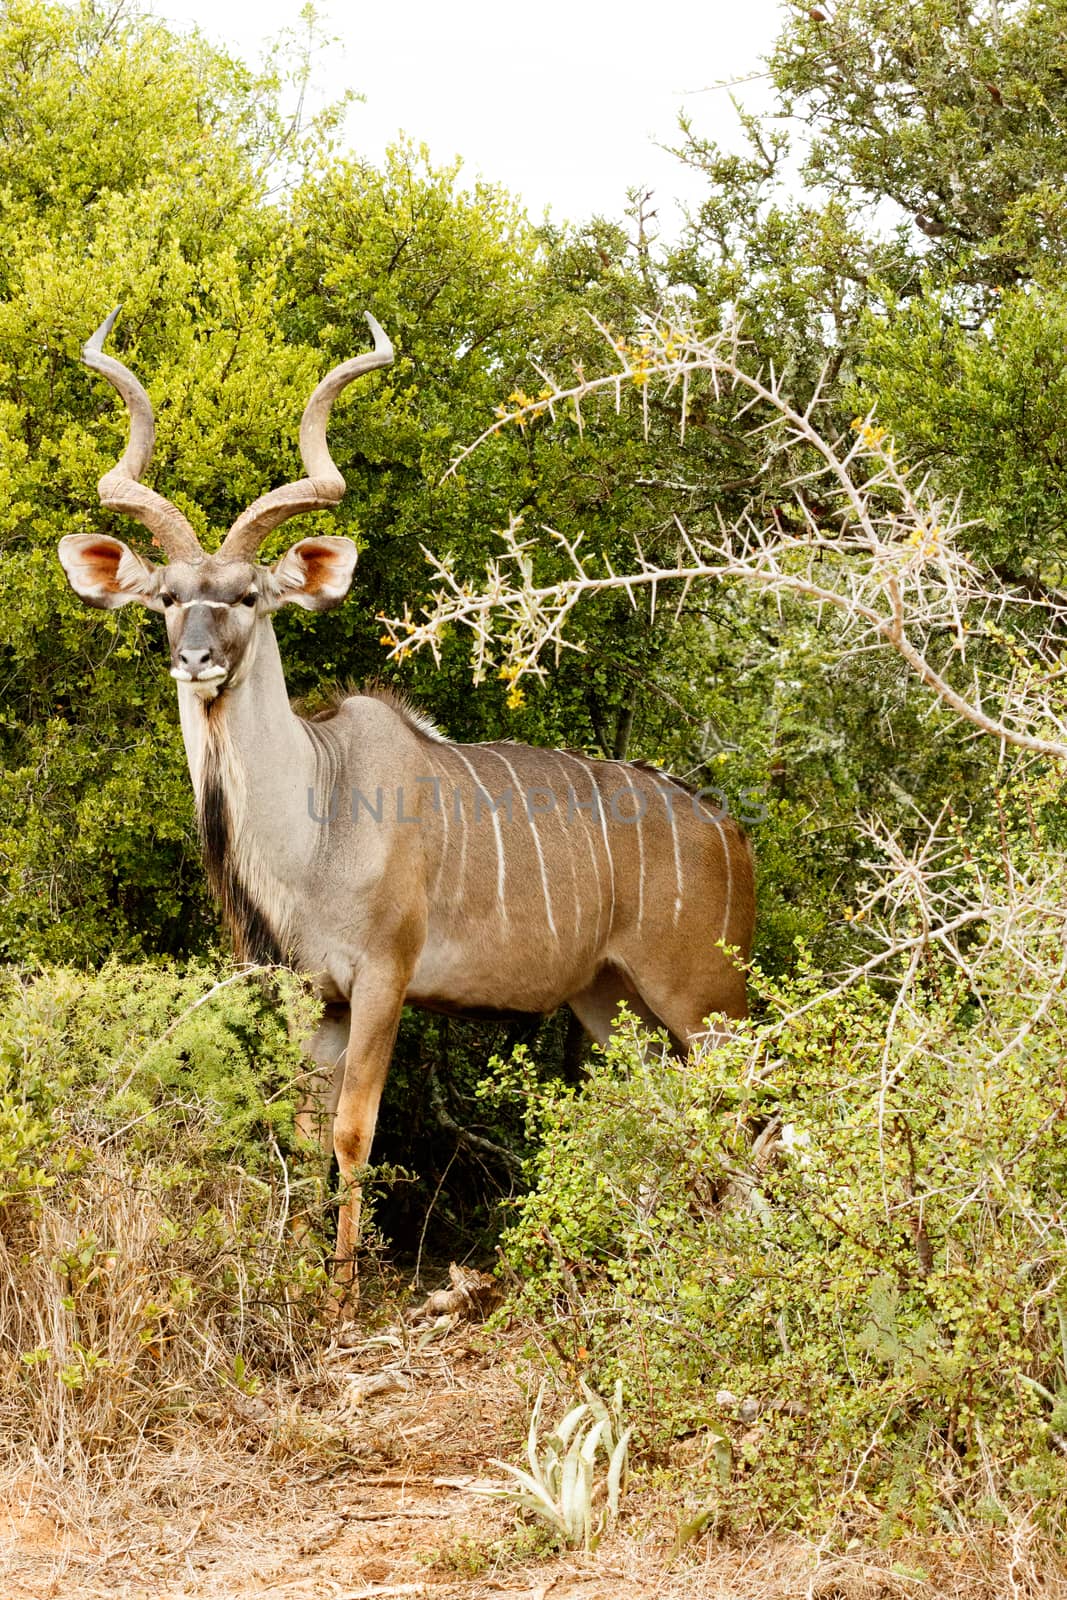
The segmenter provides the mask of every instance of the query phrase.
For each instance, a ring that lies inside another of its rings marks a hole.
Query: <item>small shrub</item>
[[[320,1176],[318,1156],[293,1149],[293,1084],[304,1067],[295,1039],[312,1025],[313,1008],[288,974],[219,975],[206,965],[125,967],[114,963],[91,975],[60,969],[37,976],[8,971],[0,983],[0,1387],[4,1448],[15,1463],[29,1452],[58,1472],[129,1454],[199,1406],[226,1396],[254,1396],[265,1377],[299,1370],[317,1341],[310,1330],[326,1280],[322,1248],[312,1231],[298,1241],[288,1226],[295,1210],[314,1206]]]
[[[559,1542],[554,1533],[542,1523],[518,1524],[511,1532],[496,1538],[480,1538],[470,1535],[462,1535],[447,1545],[430,1549],[418,1556],[419,1561],[436,1570],[469,1579],[479,1577],[491,1569],[495,1572],[547,1559],[558,1551]]]

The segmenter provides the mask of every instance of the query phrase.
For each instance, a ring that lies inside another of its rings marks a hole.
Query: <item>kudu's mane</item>
[[[276,925],[282,918],[272,917],[248,882],[250,874],[241,872],[224,774],[224,762],[219,743],[209,738],[205,746],[204,761],[197,799],[198,822],[205,868],[213,891],[220,901],[225,920],[231,932],[237,957],[241,961],[266,964],[285,962],[287,939],[282,929]]]
[[[242,848],[235,810],[239,812],[241,797],[239,777],[227,759],[228,748],[224,715],[225,697],[204,706],[207,735],[197,797],[198,824],[205,868],[212,890],[218,898],[239,960],[256,963],[283,963],[287,958],[289,941],[287,908],[276,904],[269,875]],[[440,741],[444,738],[431,719],[417,710],[405,697],[386,685],[374,683],[364,687],[336,684],[327,691],[326,704],[310,714],[305,711],[303,719],[316,725],[335,719],[348,699],[362,694],[388,705],[418,737]]]
[[[404,694],[385,684],[375,680],[364,686],[353,683],[332,685],[326,690],[325,703],[312,713],[303,712],[298,702],[293,708],[308,721],[319,723],[333,720],[349,699],[361,697],[375,699],[392,709],[417,736],[438,741],[445,741],[445,736],[430,717],[413,704]]]

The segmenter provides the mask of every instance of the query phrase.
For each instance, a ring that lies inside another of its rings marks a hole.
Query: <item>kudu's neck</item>
[[[178,683],[180,720],[193,787],[199,797],[207,768],[216,754],[233,761],[250,799],[263,787],[275,803],[290,771],[294,776],[304,762],[313,766],[313,754],[300,721],[291,711],[280,654],[270,618],[260,618],[246,657],[233,680],[216,700],[202,700],[189,685]]]
[[[291,887],[298,885],[316,841],[308,810],[308,791],[316,786],[316,752],[303,724],[290,708],[279,650],[269,618],[261,618],[236,679],[213,701],[202,701],[187,684],[178,684],[180,720],[195,795],[206,868],[232,931],[239,956],[248,960],[283,959],[287,954],[292,918]]]

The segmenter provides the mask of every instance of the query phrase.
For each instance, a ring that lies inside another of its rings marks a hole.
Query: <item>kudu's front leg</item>
[[[306,1079],[295,1120],[298,1135],[320,1146],[323,1158],[322,1176],[315,1186],[314,1215],[321,1213],[334,1145],[333,1124],[343,1079],[350,1029],[350,1014],[348,1005],[329,1004],[325,1007],[316,1031],[302,1046],[304,1054],[313,1065],[313,1070]],[[307,1216],[298,1216],[293,1223],[294,1234],[300,1239],[308,1233]]]
[[[357,1296],[357,1267],[362,1191],[356,1177],[369,1160],[381,1096],[394,1046],[409,973],[400,971],[394,966],[361,969],[351,1005],[351,1023],[344,1073],[333,1124],[333,1142],[344,1192],[338,1217],[335,1265],[335,1277],[340,1291],[339,1310],[350,1308]]]

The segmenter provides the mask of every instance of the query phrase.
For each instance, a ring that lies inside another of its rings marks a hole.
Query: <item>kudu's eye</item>
[[[173,605],[175,602],[175,598],[172,594],[164,593],[160,595],[161,605],[166,609]]]
[[[245,606],[255,606],[258,598],[257,592],[252,591],[242,597],[239,603]]]

